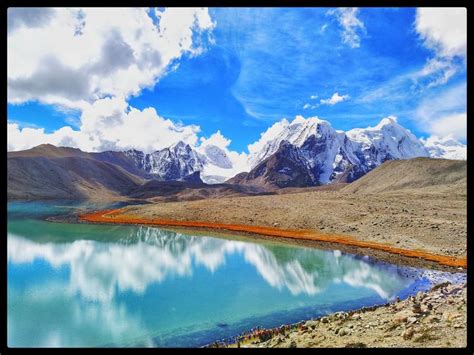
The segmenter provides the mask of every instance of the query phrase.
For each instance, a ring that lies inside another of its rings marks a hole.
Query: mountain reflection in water
[[[397,272],[387,273],[387,267],[396,272],[396,267],[384,266],[375,267],[365,260],[359,260],[336,251],[331,252],[304,248],[290,248],[282,246],[272,246],[200,236],[190,236],[149,227],[139,227],[127,237],[112,243],[97,242],[90,240],[77,240],[70,243],[37,243],[29,239],[10,234],[8,241],[8,260],[16,264],[31,263],[36,259],[42,259],[55,268],[66,266],[70,269],[70,291],[80,293],[82,297],[96,301],[111,301],[117,291],[131,291],[141,295],[152,283],[159,283],[171,276],[192,276],[194,266],[201,265],[211,272],[215,271],[226,263],[226,258],[233,254],[240,254],[248,264],[252,265],[262,278],[271,286],[279,290],[286,288],[294,295],[301,294],[314,295],[322,291],[330,282],[343,283],[356,287],[366,287],[375,291],[380,297],[389,300],[397,290],[407,285],[410,281]]]

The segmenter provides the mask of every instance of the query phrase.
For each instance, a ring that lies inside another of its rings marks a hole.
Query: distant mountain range
[[[209,185],[202,182],[199,171],[193,171],[192,161],[183,165],[184,157],[190,149],[182,144],[172,149],[162,151],[162,155],[168,159],[166,167],[157,168],[149,157],[138,152],[113,152],[87,153],[75,148],[58,147],[48,144],[43,144],[28,150],[7,153],[7,195],[9,200],[24,199],[85,199],[120,198],[124,197],[140,199],[147,198],[154,198],[160,201],[173,201],[230,196],[254,195],[268,193],[266,189],[253,186],[222,184]]]
[[[226,152],[217,146],[207,145],[196,149],[185,143],[179,142],[167,148],[149,154],[134,149],[121,152],[110,151],[94,153],[87,153],[75,148],[57,147],[46,144],[28,150],[8,153],[8,172],[9,196],[20,196],[25,187],[34,196],[37,191],[42,197],[71,198],[90,195],[90,191],[124,195],[149,196],[146,186],[162,191],[166,182],[182,182],[182,186],[229,183],[235,185],[271,188],[316,186],[342,182],[352,182],[386,161],[424,157],[465,159],[466,146],[450,139],[437,139],[419,140],[414,135],[391,118],[385,118],[376,126],[363,129],[353,129],[347,132],[335,130],[328,122],[314,117],[306,119],[298,115],[292,122],[284,120],[272,126],[252,148],[248,158],[247,171],[239,171]],[[40,193],[46,185],[50,186],[46,195]]]
[[[266,135],[266,139],[258,150],[254,151],[249,158],[251,169],[248,173],[242,173],[228,181],[233,183],[259,185],[273,185],[278,187],[320,185],[337,182],[352,182],[388,160],[409,159],[419,157],[452,158],[462,159],[465,154],[466,147],[458,143],[455,154],[449,148],[454,146],[455,141],[422,141],[416,138],[411,132],[400,125],[392,118],[383,118],[377,126],[363,129],[356,128],[346,132],[333,129],[329,122],[315,118],[305,119],[299,115],[291,122],[283,121],[273,126],[271,136]],[[425,143],[431,144],[426,147]]]

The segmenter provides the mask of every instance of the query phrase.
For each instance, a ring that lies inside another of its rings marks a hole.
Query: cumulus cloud
[[[416,109],[415,114],[416,121],[422,130],[436,136],[443,137],[451,136],[456,139],[465,140],[467,132],[467,115],[466,113],[467,99],[466,83],[463,83],[443,92],[442,94],[438,94],[425,98]]]
[[[126,98],[139,93],[143,88],[153,86],[166,71],[171,63],[185,54],[192,55],[199,55],[212,39],[211,32],[215,25],[209,15],[207,9],[197,8],[173,8],[161,10],[153,10],[159,20],[155,25],[146,8],[88,8],[79,10],[74,8],[56,8],[46,12],[42,9],[9,9],[8,14],[8,103],[18,103],[31,100],[83,109],[94,101],[107,96],[122,96]]]
[[[321,99],[320,102],[321,104],[326,105],[334,105],[338,103],[348,99],[349,97],[349,95],[339,95],[338,92],[335,92],[330,98],[326,99]]]
[[[66,8],[57,8],[46,11],[40,8],[18,9],[8,9],[8,87],[7,92],[8,102],[14,104],[35,100],[54,105],[61,110],[79,109],[81,119],[73,125],[76,129],[66,126],[52,132],[46,132],[43,128],[21,127],[15,122],[8,122],[8,150],[26,149],[43,143],[76,147],[86,151],[119,150],[134,148],[149,152],[169,146],[178,141],[196,145],[200,128],[194,125],[185,125],[163,118],[151,107],[139,110],[128,105],[128,98],[139,93],[143,88],[152,86],[176,64],[176,60],[184,55],[197,56],[212,42],[212,30],[215,25],[205,8],[179,8],[157,9],[133,8],[88,8],[84,9]],[[154,11],[157,21],[153,21],[148,11]]]
[[[21,129],[17,123],[8,123],[8,151],[27,149],[43,143],[49,143],[54,145],[75,147],[85,151],[124,150],[134,148],[147,152],[151,152],[167,147],[179,141],[195,146],[198,140],[197,134],[201,129],[196,125],[183,125],[159,116],[155,109],[150,107],[142,110],[130,107],[124,98],[104,98],[95,102],[88,108],[83,111],[80,120],[79,130],[73,130],[70,126],[63,127],[51,133],[46,133],[44,129],[26,128]]]
[[[418,8],[416,16],[416,28],[426,47],[433,49],[440,57],[466,56],[467,42],[467,12],[466,8]]]
[[[452,114],[445,116],[440,116],[437,120],[433,121],[429,128],[430,131],[433,135],[441,137],[450,136],[457,139],[465,140],[467,131],[467,116],[466,111],[462,113]]]
[[[47,24],[54,15],[54,9],[50,8],[38,8],[30,7],[28,8],[8,8],[7,13],[7,28],[8,32],[11,32],[18,28],[23,27],[23,26],[32,28],[36,27],[40,27]]]
[[[467,12],[465,8],[418,8],[415,23],[416,30],[425,47],[433,51],[434,57],[429,59],[423,68],[413,76],[416,81],[426,81],[427,88],[440,85],[447,83],[452,76],[460,69],[462,65],[459,61],[460,60],[465,62],[467,46]]]
[[[218,131],[213,134],[208,138],[202,137],[200,139],[201,146],[207,146],[209,145],[216,146],[222,149],[226,149],[229,145],[231,142],[231,140],[224,137],[220,131],[219,129]]]
[[[342,28],[341,37],[342,37],[342,41],[351,47],[356,48],[360,47],[360,32],[364,32],[365,28],[364,24],[357,16],[358,12],[358,8],[340,8],[328,11],[328,14],[334,16]]]

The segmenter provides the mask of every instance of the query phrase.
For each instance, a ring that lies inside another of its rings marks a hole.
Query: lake
[[[45,217],[108,206],[62,201],[44,202],[9,202],[8,207],[7,269],[8,275],[7,339],[9,347],[199,347],[217,340],[235,335],[256,326],[273,327],[334,312],[389,302],[397,297],[405,298],[421,290],[427,290],[435,283],[447,280],[464,281],[466,275],[399,266],[380,262],[365,256],[357,256],[340,252],[297,247],[282,243],[255,241],[249,239],[195,235],[191,232],[179,233],[151,227],[98,225],[59,223],[46,221]]]

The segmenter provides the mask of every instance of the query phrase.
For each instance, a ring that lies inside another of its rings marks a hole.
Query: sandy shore
[[[454,267],[466,267],[467,222],[466,213],[466,195],[428,193],[376,194],[369,195],[347,194],[331,191],[318,191],[287,194],[217,199],[170,203],[158,203],[128,207],[106,214],[102,212],[82,217],[90,222],[146,224],[181,227],[213,229],[291,239],[298,241],[328,242],[354,248],[356,252],[362,252],[370,255],[372,251],[386,252],[392,255],[399,255],[417,260],[421,259]]]
[[[251,339],[241,343],[239,347],[259,347],[266,348],[281,347],[286,348],[307,347],[407,347],[467,347],[467,285],[458,285],[445,283],[436,286],[427,292],[421,292],[402,301],[398,301],[379,307],[370,307],[348,312],[339,312],[316,319],[307,321],[288,331],[269,330],[263,331],[262,339],[256,334]],[[236,343],[229,347],[237,347]]]

